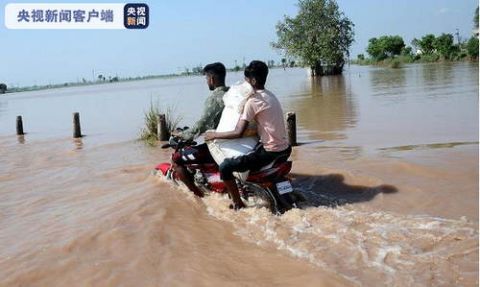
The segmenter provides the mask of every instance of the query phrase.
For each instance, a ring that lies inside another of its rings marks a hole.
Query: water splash
[[[355,283],[366,286],[376,281],[379,285],[394,286],[468,286],[476,282],[476,273],[463,268],[467,266],[478,266],[478,232],[473,224],[464,218],[454,220],[428,216],[401,215],[387,212],[376,212],[358,211],[351,204],[336,208],[322,207],[292,210],[281,216],[273,216],[265,209],[248,209],[237,212],[230,211],[227,207],[228,199],[214,194],[205,199],[209,214],[218,219],[233,223],[239,236],[258,245],[273,246],[294,256],[341,275]]]

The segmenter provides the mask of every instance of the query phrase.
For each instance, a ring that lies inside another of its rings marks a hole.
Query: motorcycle
[[[273,214],[279,215],[297,206],[293,188],[288,175],[292,167],[292,162],[285,156],[276,159],[268,165],[261,167],[257,170],[251,170],[246,181],[236,180],[239,191],[247,206],[261,207],[265,207],[270,210]],[[215,163],[191,164],[185,164],[186,169],[193,174],[194,182],[204,193],[227,193],[226,186],[220,178],[219,166]],[[184,140],[177,137],[171,137],[168,144],[161,145],[163,149],[170,148],[174,150],[171,157],[171,161],[158,164],[155,168],[156,175],[163,177],[177,185],[181,182],[173,167],[173,159],[176,154],[181,153],[183,149],[198,144],[194,141],[190,140]]]

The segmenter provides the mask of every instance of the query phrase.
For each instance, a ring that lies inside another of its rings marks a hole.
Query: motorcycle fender
[[[171,164],[169,163],[162,163],[158,164],[155,168],[156,170],[160,172],[165,176],[166,176],[168,171],[170,170],[171,166]]]

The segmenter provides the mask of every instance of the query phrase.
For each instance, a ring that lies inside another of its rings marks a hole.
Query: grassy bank
[[[371,58],[351,60],[349,63],[359,65],[372,65],[377,66],[394,68],[398,68],[405,64],[418,63],[436,63],[455,62],[459,62],[476,61],[479,59],[471,59],[466,55],[461,55],[454,59],[450,60],[446,59],[442,59],[439,55],[431,54],[433,55],[427,55],[419,56],[421,55],[413,56],[398,56],[381,60],[376,60]]]

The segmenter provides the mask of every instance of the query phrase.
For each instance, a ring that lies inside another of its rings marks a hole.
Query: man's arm
[[[207,131],[204,136],[205,140],[222,139],[231,139],[238,138],[242,137],[242,136],[248,125],[248,121],[243,119],[240,119],[237,124],[234,130],[233,131],[223,132],[219,132]]]

